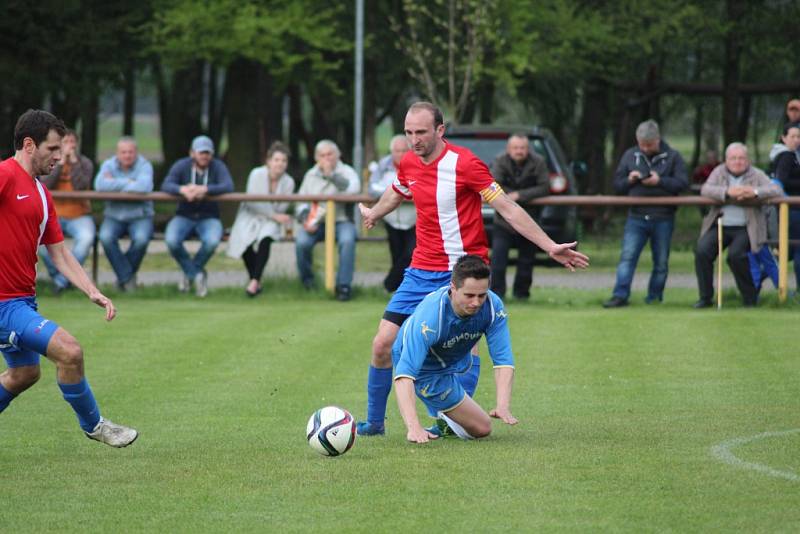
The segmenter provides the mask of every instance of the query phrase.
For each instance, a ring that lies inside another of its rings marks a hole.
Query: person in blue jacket
[[[178,204],[176,214],[168,223],[165,234],[165,241],[170,252],[183,271],[183,275],[179,284],[179,291],[184,292],[188,291],[193,281],[197,297],[205,297],[207,293],[207,274],[204,266],[213,255],[223,235],[223,230],[218,203],[210,200],[209,197],[233,191],[233,180],[225,163],[214,157],[214,143],[209,137],[202,135],[194,138],[191,145],[190,156],[181,159],[173,164],[161,187],[162,191],[183,197]],[[193,258],[184,246],[184,242],[194,234],[200,239],[202,245]]]
[[[454,267],[450,284],[428,294],[404,323],[394,344],[392,354],[397,402],[407,428],[407,440],[421,444],[451,431],[464,440],[487,437],[491,431],[491,416],[513,425],[518,421],[509,411],[514,371],[514,364],[506,313],[501,299],[489,289],[490,268],[478,255],[461,256]],[[495,372],[496,406],[488,414],[471,398],[478,383],[470,348],[485,334]],[[415,393],[427,408],[429,414],[446,423],[423,429],[417,416],[414,397]]]

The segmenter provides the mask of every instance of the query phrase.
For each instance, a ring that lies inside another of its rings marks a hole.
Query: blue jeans
[[[336,282],[336,286],[351,286],[354,273],[356,235],[356,228],[353,222],[347,221],[341,221],[335,223],[335,237],[338,245],[339,259],[339,265]],[[315,281],[312,268],[312,250],[315,244],[325,238],[325,226],[323,222],[314,233],[309,233],[302,228],[297,231],[295,238],[297,267],[303,284],[310,285]]]
[[[153,233],[153,221],[151,217],[144,217],[127,221],[121,221],[107,216],[101,225],[99,232],[99,238],[103,246],[106,255],[117,277],[119,284],[124,284],[131,280],[138,270],[144,257]],[[127,234],[131,240],[129,249],[123,253],[119,245],[119,239]]]
[[[165,235],[165,242],[171,254],[181,268],[184,274],[191,280],[204,270],[205,265],[213,255],[222,238],[223,232],[223,227],[220,219],[211,217],[195,220],[177,214],[167,225]],[[201,246],[193,259],[182,244],[194,234],[201,242]]]
[[[79,264],[83,264],[94,242],[96,231],[96,227],[93,219],[89,214],[72,219],[68,219],[59,217],[59,223],[65,236],[69,237],[73,239],[73,245],[71,251]],[[63,289],[69,286],[69,282],[57,269],[53,263],[47,251],[46,247],[42,246],[39,250],[42,259],[54,284],[59,288]]]
[[[674,218],[662,219],[648,219],[638,216],[629,216],[625,224],[620,261],[617,268],[616,281],[612,296],[627,300],[630,295],[632,282],[640,254],[648,239],[650,239],[653,267],[649,282],[646,300],[650,302],[663,300],[663,293],[667,278],[671,237],[674,229]]]

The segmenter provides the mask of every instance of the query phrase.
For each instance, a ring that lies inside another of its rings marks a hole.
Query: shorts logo
[[[429,396],[428,390],[430,386],[431,385],[425,385],[424,387],[420,389],[420,395],[426,398],[430,397]]]
[[[443,401],[447,398],[448,395],[452,392],[452,388],[449,388],[443,393],[439,396],[439,399]]]
[[[15,331],[11,331],[8,336],[7,340],[0,340],[0,349],[8,348],[12,347],[16,347],[17,339],[17,335]]]
[[[34,331],[36,334],[40,333],[42,329],[49,321],[48,319],[44,319],[34,330]]]
[[[409,188],[413,186],[413,185],[417,183],[417,180],[408,180],[408,186]]]

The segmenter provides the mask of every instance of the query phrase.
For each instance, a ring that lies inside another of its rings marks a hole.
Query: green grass
[[[725,440],[800,427],[800,365],[796,349],[797,305],[779,308],[771,300],[757,310],[694,311],[688,308],[694,291],[671,290],[670,304],[605,311],[597,306],[607,291],[536,290],[532,302],[508,304],[518,367],[512,409],[521,422],[514,428],[497,423],[490,439],[471,443],[449,440],[416,447],[408,443],[392,395],[385,438],[358,439],[352,451],[337,460],[320,457],[304,443],[305,421],[317,407],[336,403],[363,417],[368,350],[385,301],[378,291],[360,290],[355,301],[344,304],[275,280],[258,300],[245,300],[237,290],[218,290],[202,303],[169,287],[148,288],[134,296],[118,296],[119,318],[106,325],[101,312],[76,294],[40,299],[41,311],[73,332],[85,346],[87,372],[105,415],[139,428],[142,437],[129,449],[115,450],[83,439],[54,382],[52,364],[44,363],[43,379],[0,416],[0,469],[4,483],[2,531],[412,531],[796,531],[800,523],[800,482],[776,478],[714,460],[710,448]],[[742,459],[800,475],[800,433],[752,442],[732,451]],[[494,390],[487,358],[476,398],[485,407],[492,407]]]

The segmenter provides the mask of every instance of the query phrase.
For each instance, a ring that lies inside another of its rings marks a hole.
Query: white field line
[[[732,438],[711,447],[711,453],[713,457],[723,462],[733,466],[759,472],[773,477],[780,478],[796,482],[800,482],[800,475],[790,471],[781,471],[759,463],[749,462],[742,460],[733,454],[731,450],[739,446],[764,439],[785,436],[800,433],[800,428],[790,430],[766,432],[747,437]]]

